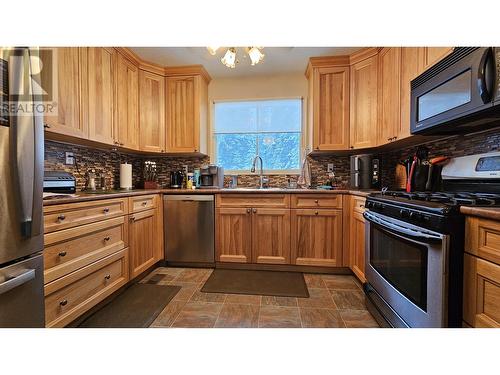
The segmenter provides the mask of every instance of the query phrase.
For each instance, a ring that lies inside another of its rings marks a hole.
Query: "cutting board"
[[[397,164],[395,171],[395,188],[398,189],[406,189],[407,176],[406,169],[403,165],[399,164]]]

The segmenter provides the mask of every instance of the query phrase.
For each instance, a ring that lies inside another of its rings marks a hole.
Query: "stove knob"
[[[422,215],[416,212],[410,212],[409,217],[411,219],[415,221],[420,221],[422,219]]]
[[[405,218],[406,218],[410,215],[409,214],[408,210],[402,209],[401,209],[399,213],[400,213],[400,217]]]

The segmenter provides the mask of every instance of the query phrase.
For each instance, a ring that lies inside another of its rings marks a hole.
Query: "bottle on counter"
[[[195,189],[196,187],[194,183],[194,173],[187,173],[187,175],[186,188],[192,190],[190,189]]]

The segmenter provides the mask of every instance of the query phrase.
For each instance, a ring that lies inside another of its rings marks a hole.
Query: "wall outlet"
[[[65,164],[68,165],[73,165],[75,164],[75,160],[74,153],[72,152],[65,152]]]
[[[328,165],[327,163],[327,171],[328,173],[333,172],[334,168],[334,164],[333,163],[329,163]]]

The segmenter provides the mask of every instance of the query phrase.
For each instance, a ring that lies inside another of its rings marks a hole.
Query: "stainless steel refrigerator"
[[[33,77],[40,72],[41,65],[38,59],[38,50],[31,48],[0,48],[0,87],[1,91],[0,104],[1,115],[0,120],[0,327],[44,327],[43,260],[43,220],[42,205],[44,145],[43,132],[43,115],[39,113],[41,96],[38,83]]]

